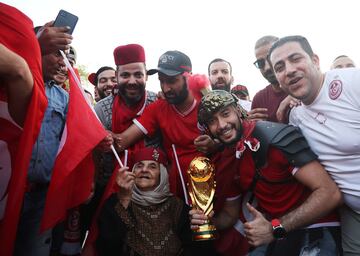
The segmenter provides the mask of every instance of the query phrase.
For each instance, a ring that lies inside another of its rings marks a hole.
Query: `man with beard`
[[[148,105],[156,100],[156,94],[149,91],[145,91],[145,87],[147,79],[147,73],[145,62],[145,52],[143,46],[136,44],[129,44],[116,47],[114,51],[114,58],[116,67],[117,90],[112,94],[98,102],[95,106],[95,111],[101,122],[109,133],[107,137],[99,144],[95,152],[96,172],[97,173],[94,198],[89,206],[89,210],[84,211],[89,212],[90,218],[95,209],[113,172],[115,159],[110,147],[117,136],[128,128],[132,124],[132,120],[142,115],[144,110]],[[101,67],[95,76],[95,81],[98,81],[98,85],[102,82],[106,83],[110,86],[112,68],[106,67]],[[152,141],[148,140],[142,140],[132,146],[129,150],[132,151],[142,148],[148,144],[156,144],[156,140]],[[111,89],[103,91],[105,93],[111,93]],[[83,220],[88,225],[90,220]]]
[[[270,48],[273,42],[277,40],[278,38],[274,36],[265,36],[259,39],[258,39],[255,45],[255,52],[256,60],[254,63],[255,67],[258,68],[263,76],[270,84],[263,89],[256,93],[253,99],[252,104],[252,109],[249,113],[249,118],[257,120],[266,120],[275,122],[279,122],[276,116],[276,113],[280,103],[286,98],[287,94],[281,89],[272,69],[267,60],[267,55]],[[285,119],[284,122],[288,122]]]
[[[106,98],[106,97],[111,95],[113,88],[117,85],[115,70],[114,68],[106,66],[102,66],[96,73],[91,73],[88,78],[88,79],[95,87],[95,91],[97,91],[98,97],[96,101],[98,102],[100,100]]]
[[[216,58],[209,63],[208,70],[209,79],[211,84],[212,90],[224,90],[228,92],[230,92],[231,86],[233,82],[234,79],[232,75],[232,67],[230,63],[230,62],[220,58]],[[247,100],[242,100],[244,99],[239,98],[239,102],[240,104],[245,110],[250,111],[251,107],[251,103]]]
[[[223,59],[219,58],[216,58],[209,63],[208,70],[209,79],[210,81],[212,90],[224,90],[228,92],[230,92],[230,88],[232,83],[234,79],[232,75],[232,68],[231,64],[227,61]]]
[[[251,245],[255,247],[272,243],[268,246],[267,253],[258,255],[301,255],[300,252],[307,255],[336,255],[340,252],[339,226],[337,217],[329,213],[342,202],[340,191],[324,169],[317,160],[317,156],[313,153],[302,134],[294,127],[287,125],[264,121],[251,121],[244,119],[243,113],[236,100],[231,94],[224,91],[212,91],[202,98],[199,108],[198,116],[199,122],[213,137],[217,138],[226,145],[221,157],[215,163],[217,173],[236,171],[233,176],[228,176],[226,193],[230,196],[251,192],[249,203],[255,195],[259,208],[265,214],[264,216],[251,205],[246,204],[253,219],[244,224],[245,235]],[[215,212],[214,224],[223,229],[232,224],[237,216],[230,211],[227,203],[220,212]],[[208,218],[199,210],[191,210],[193,229],[197,228],[199,224],[203,224]],[[217,175],[219,179],[224,179],[223,175]],[[224,182],[218,184],[223,186]]]
[[[142,114],[144,110],[148,105],[156,100],[156,94],[149,91],[145,91],[147,77],[145,61],[145,53],[143,47],[137,44],[126,45],[118,46],[114,51],[114,57],[117,68],[115,73],[117,81],[117,89],[114,90],[114,95],[112,94],[98,102],[95,107],[95,110],[100,120],[104,126],[110,133],[114,137],[127,129],[132,124],[132,120]],[[112,71],[107,67],[99,69],[97,79],[99,84],[102,78],[107,81],[111,80],[110,77],[106,75],[107,71]],[[98,146],[106,151],[109,151],[108,143],[104,141]],[[137,144],[138,147],[143,147],[145,142],[142,141]],[[104,93],[111,92],[108,88]]]
[[[171,162],[171,169],[169,175],[170,186],[172,193],[182,198],[187,202],[187,191],[185,186],[187,179],[186,171],[192,159],[201,154],[196,148],[193,141],[200,135],[200,131],[197,125],[197,112],[198,102],[193,95],[188,89],[188,78],[192,69],[192,65],[188,56],[179,51],[166,51],[159,59],[158,68],[149,70],[148,74],[153,74],[158,73],[161,88],[164,95],[165,99],[160,99],[151,105],[146,109],[141,117],[134,119],[134,124],[128,129],[120,135],[120,138],[117,143],[119,149],[124,150],[146,135],[152,136],[159,128],[162,135],[163,142],[163,146]]]
[[[105,129],[109,131],[109,135],[100,143],[97,149],[101,154],[100,161],[97,172],[97,186],[103,189],[112,173],[114,167],[113,163],[114,157],[110,151],[110,147],[117,135],[123,132],[132,124],[132,120],[142,114],[144,110],[148,105],[156,100],[156,94],[149,91],[145,91],[145,86],[147,79],[145,60],[145,52],[143,47],[137,44],[119,45],[114,51],[114,58],[116,66],[116,70],[117,90],[114,90],[114,94],[111,93],[112,79],[113,68],[107,67],[102,67],[96,72],[94,81],[97,81],[99,92],[105,94],[109,93],[109,96],[99,101],[95,106],[95,111]],[[128,149],[134,150],[145,146],[145,139]],[[109,87],[105,90],[99,90],[104,88]]]

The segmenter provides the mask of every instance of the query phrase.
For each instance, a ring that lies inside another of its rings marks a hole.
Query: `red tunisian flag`
[[[107,134],[101,123],[97,118],[95,113],[86,100],[82,90],[76,83],[76,79],[69,71],[69,82],[70,86],[69,97],[69,103],[66,123],[61,140],[57,157],[55,161],[46,200],[41,226],[42,231],[54,226],[66,217],[67,210],[79,205],[87,200],[90,195],[94,178],[94,163],[92,157],[92,151],[96,146]]]
[[[9,256],[13,254],[13,250],[21,208],[25,191],[28,168],[33,146],[40,130],[42,118],[46,109],[47,103],[42,76],[41,55],[39,45],[34,33],[32,21],[25,15],[15,8],[2,3],[0,3],[0,43],[10,50],[23,57],[26,61],[32,74],[34,82],[32,95],[28,107],[26,118],[22,128],[15,124],[8,112],[7,95],[1,83],[0,84],[0,118],[1,122],[0,127],[0,186],[1,190],[0,201],[1,206],[0,223],[0,250],[2,256]]]

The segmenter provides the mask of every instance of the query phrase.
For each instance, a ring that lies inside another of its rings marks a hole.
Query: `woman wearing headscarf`
[[[116,182],[119,187],[119,191],[111,195],[104,205],[99,217],[99,234],[96,245],[99,255],[139,255],[144,256],[149,255],[154,256],[159,255],[163,256],[180,255],[199,255],[198,249],[202,252],[207,251],[206,243],[191,242],[191,233],[188,214],[190,208],[185,205],[181,199],[177,198],[170,193],[169,186],[165,155],[161,150],[153,148],[144,148],[135,152],[133,156],[133,162],[134,164],[130,172],[128,167],[124,167],[119,170]]]

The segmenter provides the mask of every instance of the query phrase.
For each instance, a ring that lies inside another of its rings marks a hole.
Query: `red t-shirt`
[[[257,208],[266,215],[269,219],[278,218],[298,207],[306,200],[311,193],[309,189],[299,182],[293,177],[294,171],[296,171],[294,166],[290,165],[287,159],[281,151],[270,146],[268,152],[267,159],[267,163],[265,167],[261,169],[261,174],[262,178],[257,181],[254,191],[258,206]],[[245,193],[249,190],[255,174],[255,166],[252,154],[252,151],[247,148],[243,153],[240,159],[233,159],[238,171],[234,178],[234,183],[230,186],[229,184],[229,190],[232,190],[231,194],[236,193],[236,190],[241,193]],[[330,214],[315,223],[334,222],[338,222],[337,214]],[[265,181],[270,181],[270,183]]]
[[[287,95],[284,91],[276,92],[275,91],[272,87],[272,85],[268,85],[263,89],[256,93],[256,94],[253,99],[251,109],[258,108],[267,108],[268,110],[267,115],[268,113],[268,117],[267,121],[278,122],[277,118],[276,117],[276,113],[280,103],[284,100]]]
[[[169,173],[170,189],[177,196],[183,198],[184,194],[173,151],[172,145],[175,144],[176,152],[183,177],[186,185],[187,179],[187,174],[186,172],[190,163],[194,157],[203,155],[201,152],[197,151],[194,145],[194,140],[201,134],[201,130],[198,127],[197,116],[198,102],[195,100],[193,105],[186,114],[180,114],[173,105],[169,104],[166,100],[160,99],[149,105],[144,111],[143,115],[133,121],[145,134],[151,137],[159,128],[162,135],[163,145],[171,164],[171,168]]]
[[[234,183],[235,176],[237,175],[237,165],[233,163],[235,161],[234,157],[235,157],[234,149],[227,147],[223,151],[216,153],[211,159],[215,166],[215,170],[216,190],[214,204],[214,211],[217,212],[221,210],[226,200],[230,200],[238,197],[242,194]],[[232,188],[231,185],[235,186],[235,188]]]
[[[214,210],[215,214],[220,212],[227,200],[233,200],[241,196],[238,186],[234,183],[234,179],[237,174],[237,166],[234,161],[235,152],[233,148],[226,147],[223,151],[217,153],[211,158],[215,166],[216,191],[214,201]],[[214,243],[216,251],[222,255],[247,255],[249,247],[247,240],[236,228],[232,227],[225,230],[218,231],[220,236]],[[239,220],[243,223],[245,222],[244,213],[243,215],[244,209],[239,212]],[[231,185],[236,186],[234,189]]]
[[[271,218],[278,218],[300,205],[309,196],[310,191],[306,188],[294,178],[292,172],[295,168],[290,165],[288,161],[281,151],[271,147],[269,147],[267,162],[266,167],[261,169],[261,176],[265,178],[268,181],[281,183],[269,183],[261,179],[258,181],[254,190],[258,203],[259,209],[267,213],[273,217]],[[249,190],[255,174],[255,166],[251,151],[247,149],[239,161],[238,172],[238,176],[235,177],[235,181],[242,192]]]
[[[147,92],[143,97],[140,102],[133,106],[129,107],[120,96],[115,96],[112,108],[112,132],[119,134],[123,132],[131,126],[133,119],[141,115],[143,111],[147,106],[146,98],[147,96]],[[141,149],[145,147],[145,140],[140,140],[126,149],[131,153]],[[123,158],[124,156],[124,152],[119,155]]]

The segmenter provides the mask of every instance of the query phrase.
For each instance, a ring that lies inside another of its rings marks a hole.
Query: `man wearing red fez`
[[[157,98],[155,93],[145,90],[147,78],[147,72],[145,62],[145,54],[144,49],[141,45],[135,44],[118,46],[114,51],[114,58],[116,66],[116,74],[117,85],[112,94],[98,102],[95,106],[95,111],[104,127],[109,131],[109,135],[101,142],[97,148],[95,156],[97,165],[97,176],[95,188],[95,196],[89,206],[92,209],[84,211],[93,214],[115,167],[115,158],[110,148],[115,138],[132,124],[132,120],[140,116],[150,103],[154,102]],[[127,150],[132,151],[145,147],[144,145],[156,144],[155,140],[145,139],[135,144]],[[98,75],[105,73],[101,72]]]
[[[142,115],[145,107],[156,100],[156,94],[145,90],[147,78],[147,72],[145,62],[145,53],[143,47],[137,44],[130,44],[128,45],[118,46],[114,51],[114,58],[116,66],[116,72],[117,86],[113,94],[98,102],[95,107],[95,110],[100,120],[105,127],[109,131],[113,138],[127,129],[132,123],[133,119]],[[110,168],[104,171],[104,177],[98,177],[104,179],[104,186],[108,178],[112,174],[113,167]],[[131,150],[144,147],[145,141],[141,141],[133,146]],[[98,147],[104,151],[110,151],[105,141]]]

